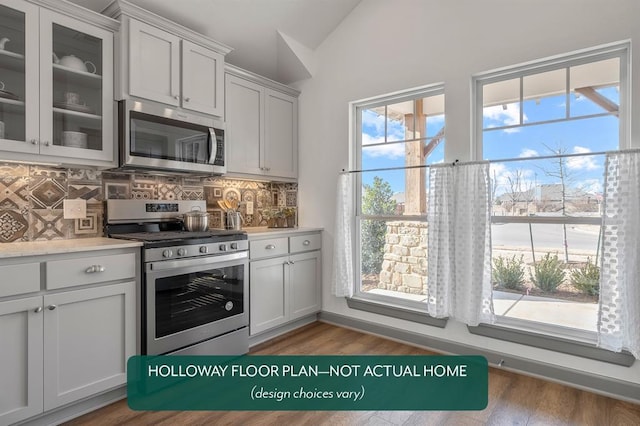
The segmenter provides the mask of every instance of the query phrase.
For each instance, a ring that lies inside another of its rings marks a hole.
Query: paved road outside
[[[513,223],[509,224],[496,224],[492,225],[492,245],[494,249],[518,248],[529,249],[531,245],[529,224]],[[591,252],[595,254],[598,240],[599,226],[595,225],[567,225],[567,239],[570,252],[583,253]],[[538,251],[549,249],[560,252],[563,248],[563,238],[562,225],[556,224],[532,224],[534,248]]]

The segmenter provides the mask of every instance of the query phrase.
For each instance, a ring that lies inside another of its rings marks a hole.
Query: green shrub
[[[500,256],[494,259],[494,265],[492,269],[492,274],[493,282],[508,289],[518,289],[524,282],[523,255],[521,255],[519,259],[517,259],[515,254],[512,258]]]
[[[564,281],[564,265],[558,258],[556,253],[552,258],[551,253],[547,253],[540,261],[535,264],[534,269],[534,274],[530,277],[535,286],[547,292],[555,292],[557,288]]]
[[[586,265],[581,268],[572,271],[570,277],[571,284],[580,291],[591,296],[599,296],[599,284],[600,274],[598,266],[592,263],[588,257]]]

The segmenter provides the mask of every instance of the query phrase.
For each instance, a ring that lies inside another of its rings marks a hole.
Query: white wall
[[[463,161],[470,158],[471,75],[481,72],[618,41],[631,39],[633,47],[640,44],[640,0],[531,0],[527,1],[489,0],[363,0],[317,50],[317,69],[313,78],[300,83],[300,168],[299,191],[300,219],[303,226],[325,227],[323,255],[323,310],[384,324],[440,338],[576,369],[600,374],[640,384],[640,361],[630,368],[626,368],[472,335],[461,324],[452,322],[444,330],[349,309],[344,301],[330,295],[336,179],[339,169],[349,169],[349,102],[427,84],[445,82],[447,139],[445,153],[447,161],[457,158]],[[640,55],[632,55],[632,104],[640,105]],[[632,146],[640,147],[640,116],[632,111]]]

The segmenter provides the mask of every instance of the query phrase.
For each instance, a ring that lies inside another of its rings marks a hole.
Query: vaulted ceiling
[[[313,52],[361,0],[160,0],[129,0],[134,4],[226,44],[234,49],[226,58],[227,62],[256,73],[286,84],[309,77],[313,72]],[[102,11],[112,0],[70,0],[75,3],[96,11]]]

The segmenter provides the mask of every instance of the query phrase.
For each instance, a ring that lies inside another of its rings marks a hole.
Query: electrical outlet
[[[254,208],[253,203],[252,201],[247,201],[246,204],[246,214],[248,215],[252,215],[253,213]]]

